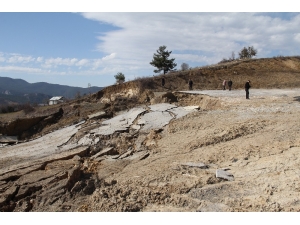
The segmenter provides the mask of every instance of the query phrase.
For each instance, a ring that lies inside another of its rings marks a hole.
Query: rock
[[[74,185],[70,192],[72,193],[79,192],[83,189],[84,185],[83,181],[77,181]]]
[[[38,191],[42,189],[42,186],[37,183],[37,184],[28,185],[24,185],[20,186],[20,187],[17,194],[15,195],[14,200],[18,200],[23,198],[27,196],[29,196]]]
[[[139,125],[132,125],[131,128],[137,130],[138,130],[142,127]]]
[[[189,111],[194,110],[198,110],[201,108],[198,106],[186,106],[182,108]]]
[[[109,160],[104,160],[104,161],[100,163],[103,165],[99,165],[98,168],[98,177],[100,180],[112,176],[113,174],[121,172],[130,162],[130,160],[113,160],[115,161]]]
[[[224,204],[220,203],[214,203],[207,201],[201,201],[201,203],[199,207],[197,208],[196,212],[225,212],[230,210],[230,207]]]
[[[168,92],[164,94],[160,97],[162,98],[166,98],[168,100],[166,101],[170,103],[174,102],[178,102],[177,98],[172,92]]]
[[[205,169],[209,168],[209,166],[205,164],[201,163],[198,163],[188,162],[180,165],[191,167],[197,167],[201,169]]]
[[[79,165],[75,165],[72,169],[68,170],[68,179],[67,186],[68,190],[72,190],[71,189],[75,183],[79,180],[82,172]]]
[[[85,136],[78,141],[78,144],[81,145],[85,146],[89,146],[93,144],[93,140],[88,136],[90,135],[87,135]]]
[[[131,150],[126,152],[121,155],[120,155],[119,159],[123,159],[132,155],[134,151],[135,150]]]
[[[140,131],[148,133],[150,130],[154,129],[158,129],[163,127],[168,124],[169,124],[170,120],[173,119],[173,115],[172,117],[169,112],[159,111],[154,111],[156,112],[152,112],[145,114],[139,119],[138,124],[140,124],[145,121],[145,125],[142,127]]]
[[[234,176],[230,173],[226,171],[223,169],[217,169],[216,172],[216,176],[217,178],[221,178],[227,180],[232,181],[234,180]]]
[[[80,156],[76,155],[72,158],[74,161],[78,161],[82,158]]]
[[[103,156],[95,158],[94,161],[98,162],[107,161],[115,161],[116,156],[112,156],[104,155]]]
[[[18,141],[18,140],[17,136],[6,136],[0,135],[0,143],[8,143],[12,144],[13,143],[17,143]]]
[[[87,180],[87,184],[86,185],[83,189],[83,193],[87,195],[90,195],[94,192],[95,188],[95,184],[94,180]]]
[[[19,187],[15,185],[12,186],[5,191],[5,192],[1,194],[0,201],[0,207],[4,206],[6,202],[8,202],[11,198],[15,196],[19,189]]]
[[[106,148],[102,150],[96,154],[91,157],[91,159],[95,159],[102,156],[107,155],[117,155],[118,153],[114,148],[110,147],[109,147],[107,148]]]
[[[94,144],[95,146],[100,140],[100,138],[98,136],[96,139],[95,137]]]
[[[142,160],[148,157],[150,154],[148,151],[142,151],[138,152],[134,154],[127,158],[127,159],[134,160]]]
[[[135,108],[131,109],[128,112],[118,115],[108,120],[102,122],[102,126],[98,128],[92,130],[90,133],[94,133],[96,135],[110,135],[118,131],[126,131],[132,124],[137,117],[146,110],[140,107]]]
[[[84,160],[83,167],[84,168],[88,168],[89,166],[88,160]]]
[[[106,113],[102,111],[101,111],[99,112],[98,112],[94,114],[88,115],[88,119],[98,119],[103,117]]]

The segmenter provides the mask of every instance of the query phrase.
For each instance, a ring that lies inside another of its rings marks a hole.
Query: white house
[[[58,103],[63,103],[65,99],[64,98],[63,96],[54,96],[56,97],[52,97],[49,101],[49,105],[60,104]]]

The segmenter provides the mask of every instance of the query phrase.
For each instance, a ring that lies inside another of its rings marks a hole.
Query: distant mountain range
[[[51,97],[56,96],[63,96],[68,99],[74,99],[76,95],[80,94],[82,96],[85,94],[94,93],[100,91],[104,87],[95,87],[95,86],[87,88],[73,87],[65,85],[51,84],[44,82],[33,83],[29,83],[24,80],[20,79],[16,79],[5,77],[0,77],[0,105],[4,105],[17,103],[21,104],[26,103],[35,103],[39,104],[42,103],[46,103]]]

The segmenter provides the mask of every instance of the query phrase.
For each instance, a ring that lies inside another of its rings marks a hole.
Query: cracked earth
[[[141,106],[123,112],[111,119],[99,119],[91,114],[88,120],[72,126],[64,128],[28,142],[0,148],[0,211],[186,211],[211,212],[231,211],[300,211],[300,160],[298,156],[300,149],[300,89],[250,90],[250,100],[246,100],[244,90],[228,91],[195,91],[174,93],[179,101],[171,104],[165,103]]]

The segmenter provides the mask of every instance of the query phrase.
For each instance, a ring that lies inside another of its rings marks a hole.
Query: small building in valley
[[[65,100],[63,96],[54,96],[56,97],[52,97],[49,101],[49,105],[60,104],[58,103],[63,103]]]

